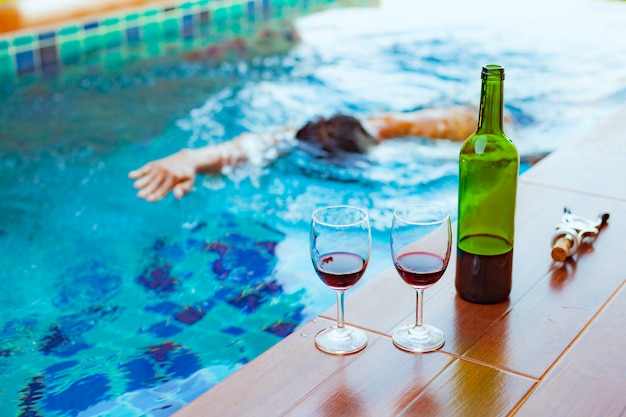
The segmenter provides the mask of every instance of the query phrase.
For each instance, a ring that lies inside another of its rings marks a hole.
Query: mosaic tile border
[[[235,38],[249,38],[258,34],[264,27],[299,16],[337,6],[372,6],[378,4],[378,0],[199,0],[186,2],[173,6],[152,7],[128,11],[119,16],[104,15],[99,19],[91,18],[40,31],[10,33],[0,36],[0,83],[14,82],[25,78],[57,76],[64,69],[72,66],[102,63],[111,66],[126,60],[196,49]]]

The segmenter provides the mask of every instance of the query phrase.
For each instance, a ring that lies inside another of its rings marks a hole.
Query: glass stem
[[[342,291],[337,291],[337,328],[342,330],[345,326],[344,325],[344,292]]]
[[[423,306],[424,290],[422,289],[416,289],[416,327],[420,327],[423,326]]]

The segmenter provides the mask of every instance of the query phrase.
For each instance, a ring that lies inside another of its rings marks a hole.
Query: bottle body
[[[512,284],[512,276],[515,208],[516,204],[517,180],[519,172],[519,155],[515,146],[502,130],[503,121],[503,88],[504,72],[501,67],[492,65],[483,68],[482,83],[478,128],[462,145],[459,156],[459,180],[457,236],[457,261],[455,285],[459,296],[465,300],[477,303],[496,303],[505,300],[509,295]]]

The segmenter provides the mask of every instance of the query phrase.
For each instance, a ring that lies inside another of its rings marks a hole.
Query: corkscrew
[[[609,213],[602,213],[594,220],[587,219],[582,217],[571,214],[570,208],[565,207],[563,216],[552,237],[552,248],[551,255],[554,261],[561,262],[576,253],[581,244],[584,239],[597,236],[602,226],[606,224],[609,218]]]

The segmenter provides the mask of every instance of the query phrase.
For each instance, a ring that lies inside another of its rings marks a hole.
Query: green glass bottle
[[[517,181],[519,173],[519,154],[514,144],[503,132],[503,95],[504,69],[497,65],[488,65],[482,68],[482,86],[477,130],[465,140],[461,148],[459,158],[458,221],[456,278],[455,283],[457,292],[461,298],[474,303],[497,303],[507,299],[511,290],[514,234],[514,220],[516,203]]]

